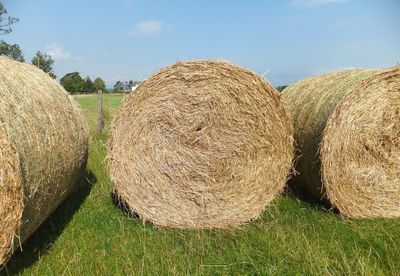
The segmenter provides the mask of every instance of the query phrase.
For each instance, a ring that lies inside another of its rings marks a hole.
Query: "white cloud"
[[[155,20],[150,20],[148,21],[143,21],[136,24],[132,30],[128,32],[131,35],[146,36],[155,35],[159,34],[162,30],[163,26],[162,22]]]
[[[52,44],[47,46],[46,47],[46,53],[56,60],[65,60],[72,59],[72,55],[69,51],[65,50],[63,46],[58,44]]]
[[[309,8],[327,5],[331,4],[335,4],[342,3],[349,1],[350,0],[291,0],[290,5],[293,6],[301,8]]]

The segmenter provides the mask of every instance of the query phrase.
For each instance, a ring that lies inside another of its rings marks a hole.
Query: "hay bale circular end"
[[[361,82],[341,102],[335,109],[328,121],[323,135],[321,147],[321,170],[325,185],[327,196],[334,206],[338,208],[342,214],[348,217],[366,218],[379,217],[400,217],[400,68],[377,73]]]
[[[260,216],[267,204],[283,189],[293,155],[292,126],[286,111],[281,102],[277,91],[261,77],[247,70],[227,62],[209,61],[192,61],[178,63],[161,70],[142,83],[125,101],[113,121],[111,135],[108,147],[108,159],[110,172],[116,194],[129,208],[143,219],[161,226],[184,228],[223,228],[237,226]]]
[[[302,80],[288,87],[283,93],[283,98],[291,107],[295,131],[294,136],[301,154],[296,165],[296,169],[300,174],[296,176],[297,184],[301,185],[307,192],[317,198],[326,200],[339,210],[344,216],[351,218],[400,217],[400,67],[384,69],[353,70],[331,73]]]

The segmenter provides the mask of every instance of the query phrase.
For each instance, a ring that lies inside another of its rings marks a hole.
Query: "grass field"
[[[241,274],[307,274],[331,274],[400,275],[400,219],[392,220],[345,220],[338,215],[324,210],[315,204],[305,202],[288,195],[281,195],[266,210],[261,218],[235,230],[180,230],[157,228],[150,224],[145,224],[116,207],[111,196],[112,185],[105,164],[107,132],[101,136],[95,135],[97,100],[96,96],[76,96],[76,100],[80,103],[91,126],[92,130],[87,176],[80,190],[71,195],[35,233],[23,246],[23,252],[16,252],[2,273],[6,275],[16,273],[42,275],[70,275],[175,274],[220,274],[224,275]],[[104,104],[106,108],[105,116],[108,122],[121,102],[122,95],[104,95]]]

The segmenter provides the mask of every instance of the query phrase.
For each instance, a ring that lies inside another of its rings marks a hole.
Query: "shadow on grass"
[[[96,182],[97,180],[94,174],[90,171],[86,171],[85,176],[76,190],[71,193],[65,200],[42,224],[28,239],[23,245],[21,250],[17,250],[10,259],[7,264],[0,273],[0,275],[12,275],[21,273],[25,269],[29,267],[34,263],[50,249],[53,244],[63,232],[90,192],[92,187]]]
[[[118,196],[115,192],[111,192],[111,194],[110,194],[113,204],[121,211],[129,216],[129,218],[136,219],[140,219],[139,215],[135,212],[132,212],[129,208],[128,204]]]
[[[288,181],[286,186],[285,189],[285,194],[308,204],[311,208],[316,209],[324,210],[326,211],[330,211],[336,214],[339,214],[339,211],[331,205],[327,198],[317,199],[313,197],[306,191],[298,180],[294,177]]]

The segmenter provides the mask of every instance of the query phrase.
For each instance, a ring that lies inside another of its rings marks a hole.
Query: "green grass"
[[[312,203],[307,203],[287,195],[280,195],[266,211],[261,218],[238,229],[230,230],[179,230],[158,228],[148,223],[144,224],[116,207],[111,196],[112,185],[108,175],[105,162],[107,133],[101,136],[95,135],[95,124],[97,100],[96,96],[77,96],[76,100],[81,104],[91,125],[93,136],[91,140],[87,177],[82,188],[68,198],[23,246],[23,252],[16,252],[4,270],[3,274],[70,275],[161,274],[220,274],[224,275],[241,274],[324,274],[400,275],[400,220],[361,220],[353,221],[345,220],[336,214],[326,211]],[[110,119],[122,99],[121,95],[104,95],[104,102]]]

